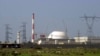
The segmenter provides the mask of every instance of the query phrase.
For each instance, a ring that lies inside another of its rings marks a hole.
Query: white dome
[[[67,37],[65,33],[66,32],[58,31],[53,31],[53,32],[49,34],[48,38],[55,39],[67,39]]]

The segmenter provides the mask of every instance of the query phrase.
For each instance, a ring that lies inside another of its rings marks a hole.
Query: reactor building
[[[51,32],[48,36],[44,37],[40,37],[37,42],[39,44],[67,44],[68,42],[68,37],[66,33],[62,31],[55,31]]]

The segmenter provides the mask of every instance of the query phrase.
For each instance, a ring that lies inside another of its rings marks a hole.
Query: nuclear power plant
[[[65,46],[69,47],[67,46],[72,47],[70,46],[76,47],[81,46],[82,48],[82,46],[86,47],[90,47],[90,43],[92,46],[92,43],[95,48],[95,44],[100,44],[100,37],[92,35],[91,34],[93,33],[92,29],[94,21],[95,18],[99,18],[100,17],[91,17],[84,15],[86,16],[80,18],[85,18],[88,28],[89,32],[87,33],[90,35],[85,36],[81,36],[78,34],[79,35],[71,38],[71,36],[70,38],[67,32],[58,30],[50,31],[52,32],[47,35],[43,34],[38,35],[38,32],[37,34],[36,32],[35,27],[35,15],[33,12],[32,17],[32,30],[31,37],[31,41],[27,42],[26,33],[27,28],[26,30],[26,25],[27,24],[23,23],[23,30],[19,31],[18,31],[16,35],[17,35],[16,40],[14,43],[10,43],[9,36],[9,34],[11,34],[9,31],[9,29],[11,29],[7,23],[6,28],[6,32],[5,43],[1,43],[0,46],[1,47],[16,47],[16,46],[18,47],[22,47],[24,44],[24,48],[26,46],[31,46],[32,47],[36,45],[34,44],[44,47],[46,46],[50,47],[50,45],[53,45],[53,47],[56,46],[60,46],[65,45],[62,47],[67,47]],[[89,17],[89,19],[92,18],[92,22],[90,25],[88,21],[87,21]],[[35,36],[37,35],[39,36],[38,37],[38,38]]]
[[[38,40],[38,44],[64,44],[68,43],[68,37],[65,32],[59,31],[55,31],[51,32],[48,36],[43,38],[43,37]]]

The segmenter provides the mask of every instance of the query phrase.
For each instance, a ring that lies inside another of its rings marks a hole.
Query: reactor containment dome
[[[67,34],[65,32],[59,31],[53,31],[53,32],[49,34],[48,38],[51,39],[68,39]]]

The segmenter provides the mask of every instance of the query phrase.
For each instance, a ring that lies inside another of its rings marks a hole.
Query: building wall
[[[84,43],[88,42],[88,37],[74,37],[76,43]]]
[[[45,39],[40,39],[39,41],[38,39],[38,44],[67,44],[68,42],[68,40],[66,39],[49,39],[47,42],[47,39],[43,40]]]
[[[74,37],[76,43],[100,43],[100,37]]]

